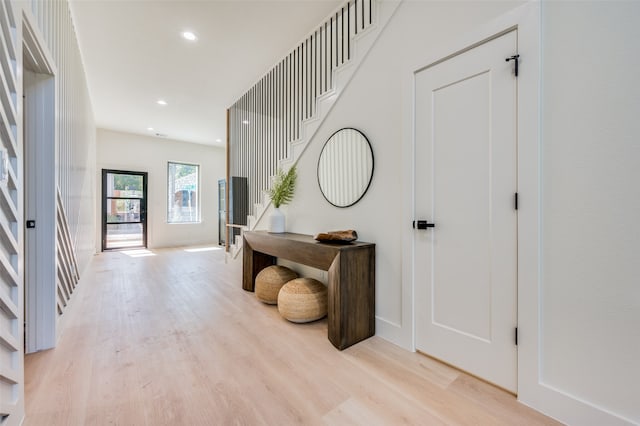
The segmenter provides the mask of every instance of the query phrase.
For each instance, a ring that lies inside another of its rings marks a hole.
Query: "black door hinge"
[[[515,331],[515,344],[517,347],[518,343],[518,329],[516,326]]]
[[[519,54],[515,54],[517,55],[514,55],[505,59],[507,63],[508,62],[512,60],[514,61],[514,73],[517,78],[519,71],[519,59],[520,55]]]
[[[518,194],[516,191],[515,196],[515,210],[518,210]]]

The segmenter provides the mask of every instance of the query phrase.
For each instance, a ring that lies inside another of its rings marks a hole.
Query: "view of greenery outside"
[[[142,176],[121,174],[114,174],[114,190],[121,190],[142,191],[142,185],[143,181]]]
[[[143,177],[139,175],[135,175],[119,173],[109,173],[110,182],[109,187],[109,196],[116,197],[120,197],[143,198]],[[140,201],[136,200],[112,200],[107,208],[108,222],[119,222],[129,220],[139,220],[131,218],[132,214],[139,218],[140,206]]]
[[[169,223],[181,223],[200,222],[199,207],[199,176],[199,166],[190,164],[168,162],[168,166],[167,219]]]

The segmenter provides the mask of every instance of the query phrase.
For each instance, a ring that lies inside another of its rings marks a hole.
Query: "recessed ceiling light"
[[[167,104],[167,102],[165,100],[161,99],[160,98],[157,102],[157,104],[164,106],[168,105]]]
[[[243,120],[242,123],[246,125],[250,124],[249,123],[249,120]]]
[[[182,37],[190,41],[195,41],[197,40],[197,36],[192,32],[188,31],[184,31],[182,34]]]
[[[148,127],[147,130],[150,131],[154,131],[154,128],[152,127]]]
[[[215,140],[217,143],[221,143],[222,141],[223,140],[219,138]]]

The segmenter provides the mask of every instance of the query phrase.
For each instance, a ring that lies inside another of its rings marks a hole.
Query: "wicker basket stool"
[[[320,282],[314,279],[308,278],[297,278],[285,284],[281,289],[278,296],[278,310],[283,317],[292,322],[299,323],[311,322],[322,318],[327,315],[327,288]]]
[[[298,274],[294,271],[286,267],[277,265],[273,265],[265,268],[258,273],[255,280],[255,285],[254,289],[256,297],[261,301],[268,304],[276,304],[278,300],[278,294],[282,286],[289,281],[298,277]]]

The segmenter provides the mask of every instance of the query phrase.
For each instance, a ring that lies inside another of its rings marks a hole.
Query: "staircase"
[[[67,218],[62,199],[61,193],[59,188],[57,188],[56,209],[56,261],[57,277],[56,281],[57,285],[57,309],[58,315],[62,315],[80,279],[75,249],[70,234]]]
[[[227,258],[235,259],[242,249],[242,232],[255,229],[261,221],[271,202],[266,192],[277,169],[287,170],[296,164],[353,77],[401,2],[383,2],[379,0],[350,0],[342,6],[315,30],[284,59],[269,72],[230,108],[229,138],[230,142],[228,152],[229,176],[247,176],[249,183],[249,214],[244,224],[233,226],[242,230],[230,244]]]

